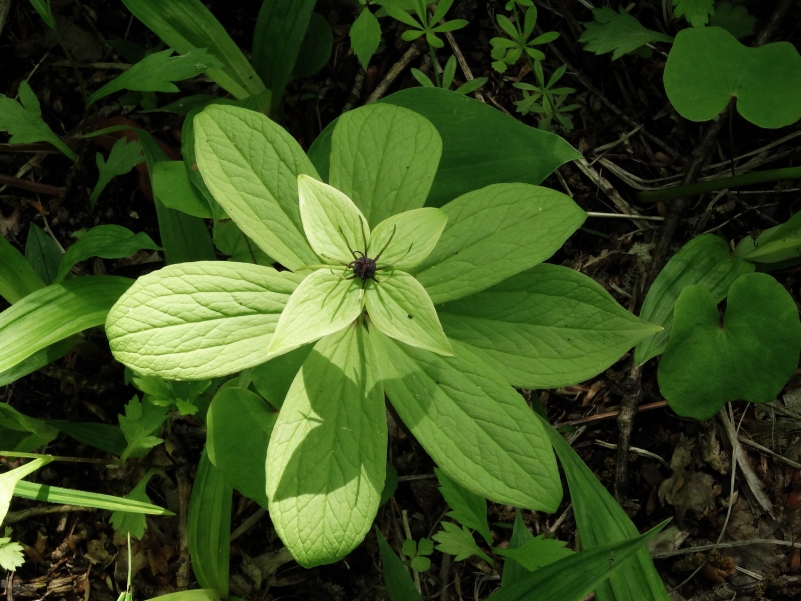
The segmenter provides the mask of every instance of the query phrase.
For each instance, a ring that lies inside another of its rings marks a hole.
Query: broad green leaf
[[[29,294],[43,288],[45,284],[23,255],[4,238],[0,235],[0,295],[12,305]]]
[[[195,589],[191,590],[186,590],[159,596],[150,601],[157,599],[160,601],[220,601],[220,597],[217,592],[210,589]],[[238,598],[234,597],[231,599],[235,600]]]
[[[351,251],[359,250],[362,254],[366,254],[370,238],[366,219],[350,198],[335,188],[306,175],[299,175],[298,183],[300,214],[306,236],[314,251],[328,263],[339,263],[347,265],[357,257]]]
[[[496,184],[464,195],[442,207],[449,219],[436,247],[424,262],[413,270],[435,304],[453,300],[478,292],[532,267],[550,257],[585,220],[587,214],[567,196],[557,191],[527,184]]]
[[[549,435],[565,474],[568,483],[579,535],[585,552],[610,543],[621,543],[638,535],[637,528],[620,505],[604,487],[595,475],[558,432],[549,425],[544,418],[538,416]],[[608,580],[595,589],[599,601],[610,601],[650,599],[657,601],[668,601],[668,597],[661,579],[646,549],[640,549],[634,560],[621,568],[620,572],[611,575]]]
[[[381,28],[378,21],[368,7],[364,7],[358,17],[354,22],[349,33],[351,46],[359,61],[363,69],[367,69],[371,58],[377,49],[381,41]]]
[[[404,565],[391,549],[378,528],[376,526],[376,536],[378,540],[378,544],[383,562],[383,572],[385,584],[391,601],[422,601],[422,597],[415,587],[413,582]]]
[[[280,408],[284,400],[293,380],[312,349],[312,345],[310,344],[289,352],[260,365],[254,366],[251,370],[253,384],[257,392],[275,408]]]
[[[82,340],[82,336],[79,333],[57,342],[37,351],[22,361],[10,368],[0,372],[0,386],[4,386],[13,382],[63,357],[73,349],[78,342]]]
[[[386,469],[386,478],[384,488],[383,488],[380,501],[379,506],[383,506],[389,499],[393,497],[397,489],[399,481],[399,476],[395,467],[389,462],[387,462]]]
[[[740,276],[755,271],[753,266],[732,253],[727,243],[721,238],[712,234],[705,234],[694,238],[673,256],[659,274],[647,294],[640,312],[640,317],[648,322],[662,326],[665,329],[638,343],[635,352],[635,362],[639,365],[664,352],[667,347],[673,324],[675,303],[680,294],[686,287],[696,284],[701,286],[711,293],[716,304],[722,301],[726,296],[731,284]]]
[[[391,216],[377,225],[371,234],[367,255],[373,259],[380,253],[381,258],[380,265],[390,264],[397,269],[407,270],[421,263],[435,247],[447,223],[447,216],[442,210],[434,208],[420,208]]]
[[[124,451],[127,445],[124,435],[119,427],[108,424],[89,422],[84,423],[58,420],[47,420],[48,424],[81,443],[94,447],[113,455],[120,456]]]
[[[749,14],[747,9],[743,6],[739,5],[735,6],[730,2],[726,0],[720,0],[715,6],[715,12],[710,18],[710,25],[723,28],[733,35],[737,40],[753,35],[756,21],[755,17]]]
[[[247,236],[253,239],[266,253],[288,268],[293,269],[318,262],[305,236],[300,217],[297,186],[298,175],[305,174],[317,177],[316,171],[296,141],[279,125],[264,115],[236,107],[213,105],[208,107],[195,117],[196,157],[203,179],[214,197]]]
[[[269,358],[277,356],[341,330],[358,318],[362,311],[362,290],[354,281],[345,279],[345,272],[328,269],[320,269],[313,272],[295,289],[281,314],[267,350]]]
[[[796,122],[801,116],[801,103],[796,102],[801,92],[801,55],[790,42],[775,42],[756,48],[746,47],[727,31],[718,27],[701,27],[682,30],[677,35],[665,66],[664,79],[665,90],[670,101],[680,115],[692,121],[707,121],[720,113],[733,97],[737,98],[737,111],[747,120],[763,128],[780,128]]]
[[[515,518],[512,535],[509,542],[507,549],[512,550],[519,548],[527,542],[534,539],[534,535],[529,531],[522,518],[521,510],[518,508],[515,513]],[[501,584],[502,587],[511,586],[524,579],[530,572],[520,564],[508,556],[503,565]]]
[[[494,565],[493,560],[479,548],[474,539],[472,534],[464,527],[460,527],[456,524],[449,522],[441,522],[444,529],[433,535],[433,539],[439,543],[435,548],[439,551],[453,555],[456,561],[462,561],[472,556],[479,557],[491,565]]]
[[[594,589],[599,600],[603,599],[598,593],[607,580],[632,564],[640,550],[644,550],[646,543],[654,537],[667,522],[663,523],[644,534],[634,538],[601,546],[574,554],[537,570],[523,580],[488,597],[486,601],[528,601],[534,599],[552,599],[562,601],[583,601]],[[638,601],[658,598],[653,596],[629,597]],[[602,597],[606,600],[625,599],[627,597]]]
[[[0,568],[11,572],[16,571],[17,568],[23,565],[25,558],[22,546],[18,543],[14,542],[8,537],[2,537],[0,540]]]
[[[85,329],[103,324],[112,305],[132,283],[130,279],[113,276],[93,276],[74,279],[66,282],[49,286],[31,294],[0,314],[0,337],[4,342],[0,351],[0,372],[7,370],[42,349]]]
[[[426,291],[414,277],[402,271],[381,272],[380,283],[370,282],[366,289],[365,305],[371,320],[380,331],[389,336],[404,343],[443,355],[452,355],[453,351],[443,330],[433,305]]]
[[[192,261],[216,260],[216,256],[209,233],[202,219],[171,209],[163,204],[156,193],[154,198],[159,226],[160,235],[166,261],[168,265]],[[148,171],[152,179],[155,169],[155,165],[168,160],[166,154],[149,133],[141,129],[135,129],[142,145],[147,164]]]
[[[277,109],[282,106],[284,92],[299,54],[317,0],[263,0],[256,22],[254,31],[252,61],[254,68],[264,83],[273,93],[273,106]]]
[[[669,43],[673,41],[672,37],[646,28],[634,17],[629,14],[624,7],[620,6],[617,13],[613,8],[604,7],[593,9],[594,20],[584,24],[586,29],[579,38],[579,42],[584,42],[586,51],[601,54],[613,52],[612,60],[615,60],[636,50],[646,44],[656,42],[664,42]]]
[[[91,257],[97,256],[107,259],[118,259],[130,256],[142,249],[153,250],[161,249],[146,233],[142,232],[135,234],[126,228],[116,225],[100,225],[92,228],[87,232],[75,243],[69,247],[61,259],[55,281],[61,283],[74,265]]]
[[[433,124],[442,139],[442,155],[433,185],[426,200],[426,205],[438,207],[463,194],[494,183],[517,182],[539,184],[560,165],[581,156],[567,142],[557,135],[530,127],[488,105],[457,93],[437,88],[420,88],[414,87],[395,93],[381,100],[382,103],[404,107],[421,115]],[[324,180],[328,180],[331,155],[332,133],[340,120],[336,120],[327,127],[315,141],[309,151],[309,156]]]
[[[469,490],[495,502],[549,512],[555,511],[560,502],[562,493],[554,455],[542,425],[520,395],[481,360],[456,341],[451,341],[456,356],[445,357],[396,342],[374,330],[386,392],[401,419],[432,458],[448,476]]]
[[[183,55],[172,57],[173,48],[150,54],[113,79],[89,96],[87,103],[91,104],[111,94],[125,89],[134,91],[151,92],[179,92],[180,90],[173,82],[191,78],[209,69],[222,69],[224,65],[204,48],[193,48]]]
[[[293,382],[273,430],[267,454],[267,490],[274,527],[299,564],[308,567],[338,561],[354,549],[363,539],[375,519],[385,478],[387,438],[384,398],[379,367],[372,340],[375,336],[360,325],[346,328],[318,342]]]
[[[637,342],[661,329],[642,320],[624,309],[598,284],[590,278],[569,268],[548,264],[541,264],[479,293],[442,305],[438,312],[444,330],[449,337],[466,344],[512,385],[530,389],[553,388],[581,382],[602,372],[618,360]]]
[[[100,153],[96,153],[96,162],[99,173],[98,180],[90,195],[90,207],[94,207],[101,193],[112,179],[117,176],[127,174],[131,169],[145,160],[140,142],[135,140],[128,141],[126,137],[120,137],[112,147],[107,162]]]
[[[134,537],[141,540],[147,527],[146,520],[143,514],[118,511],[114,511],[109,520],[117,534],[124,536],[129,534]],[[150,504],[151,501],[146,492],[147,484],[155,473],[155,470],[151,469],[124,498]]]
[[[30,0],[31,4],[37,12],[49,27],[54,28],[56,25],[54,17],[50,9],[50,0]]]
[[[50,458],[38,458],[9,471],[0,474],[0,524],[4,520],[17,484],[20,480],[50,462]]]
[[[777,263],[801,256],[801,212],[794,214],[786,223],[765,230],[755,239],[750,236],[740,241],[735,249],[734,255],[753,263]]]
[[[214,244],[220,252],[230,256],[228,260],[234,262],[249,263],[266,266],[271,266],[275,262],[257,245],[240,230],[236,223],[229,219],[225,221],[217,222],[214,229]]]
[[[66,143],[43,121],[39,102],[27,81],[23,80],[20,84],[19,92],[21,103],[0,94],[0,131],[7,131],[11,136],[9,144],[26,144],[40,142],[46,142],[51,144],[73,161],[77,161],[78,157]]]
[[[205,48],[225,66],[221,68],[211,68],[205,71],[208,76],[236,98],[240,99],[263,92],[265,86],[237,45],[231,38],[223,27],[200,0],[172,0],[166,3],[161,0],[122,0],[126,7],[151,30],[169,46],[180,54],[186,54],[197,48]]]
[[[265,465],[268,441],[276,420],[276,412],[257,395],[244,388],[228,387],[216,394],[208,410],[207,419],[207,441],[206,448],[210,461],[220,470],[231,485],[245,496],[256,501],[264,508],[268,508],[265,484]]]
[[[192,569],[201,587],[205,589],[212,589],[223,599],[228,598],[231,514],[233,490],[221,472],[209,460],[205,449],[200,459],[191,494],[187,522],[187,530],[188,546],[192,560]]]
[[[167,417],[168,412],[166,408],[153,404],[147,400],[140,402],[137,396],[134,396],[125,407],[125,415],[118,415],[120,427],[128,444],[120,457],[123,462],[129,457],[136,458],[145,456],[154,447],[162,443],[163,439],[152,435],[159,429]]]
[[[56,242],[34,223],[31,223],[25,249],[25,258],[35,272],[44,283],[48,285],[54,282],[62,256],[61,250]]]
[[[263,362],[267,355],[267,347],[286,303],[302,278],[289,272],[280,272],[268,267],[239,263],[203,261],[173,265],[139,278],[127,294],[113,307],[106,322],[106,330],[112,352],[119,361],[143,375],[154,375],[169,379],[205,379],[230,374]]]
[[[331,57],[333,46],[333,32],[327,19],[319,13],[313,12],[310,17],[309,24],[305,34],[292,71],[293,77],[309,77],[316,74],[325,67]]]
[[[5,429],[23,433],[15,445],[0,438],[0,450],[23,452],[30,452],[49,443],[55,439],[59,431],[45,421],[29,417],[21,413],[6,403],[0,403],[0,426]]]
[[[680,415],[702,420],[712,417],[726,402],[741,399],[758,404],[774,399],[796,370],[801,350],[801,324],[795,302],[781,284],[767,274],[751,273],[740,277],[730,286],[725,314],[721,322],[716,301],[708,291],[700,286],[690,286],[683,291],[676,302],[674,323],[669,344],[659,365],[658,378],[660,390],[673,410]]]
[[[434,470],[440,485],[439,489],[451,510],[447,515],[468,528],[478,531],[487,543],[491,545],[493,541],[487,521],[487,510],[486,499],[466,489],[450,478],[441,470],[435,466]]]
[[[380,103],[366,106],[346,113],[339,118],[332,137],[330,157],[330,184],[350,197],[363,212],[372,228],[390,216],[424,206],[436,173],[442,149],[442,141],[433,124],[419,114],[404,108]]]
[[[494,553],[512,559],[529,571],[534,571],[559,560],[574,554],[572,550],[565,547],[566,542],[552,539],[545,539],[543,534],[527,541],[518,547],[502,549],[497,547]]]
[[[715,14],[715,0],[672,0],[674,8],[674,16],[679,17],[683,16],[693,27],[701,27],[707,24],[710,16]]]
[[[183,161],[164,161],[156,164],[153,171],[152,184],[154,193],[165,206],[199,218],[213,218],[212,210],[200,191],[193,186],[187,173],[187,169]]]
[[[83,507],[101,509],[113,511],[123,511],[155,515],[174,515],[171,511],[154,505],[133,500],[107,495],[44,485],[21,481],[16,484],[14,491],[15,496],[58,504],[75,505]]]

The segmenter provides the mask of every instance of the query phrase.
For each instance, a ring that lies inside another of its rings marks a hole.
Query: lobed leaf
[[[114,177],[128,173],[133,167],[145,161],[142,151],[141,143],[135,140],[129,141],[124,136],[116,141],[111,150],[108,159],[104,160],[102,154],[96,152],[96,162],[99,173],[98,180],[90,195],[89,201],[92,208],[107,185]]]
[[[646,28],[634,17],[627,12],[621,5],[616,13],[612,8],[605,7],[593,9],[594,20],[584,24],[586,29],[579,38],[579,42],[584,42],[586,51],[601,54],[613,52],[612,60],[616,60],[625,54],[633,52],[645,44],[656,42],[664,42],[669,43],[673,41],[672,37]]]
[[[672,0],[674,11],[674,16],[679,17],[684,16],[688,23],[695,27],[701,27],[707,24],[710,16],[715,14],[715,0]]]
[[[435,466],[434,470],[440,485],[439,489],[451,511],[447,515],[466,527],[478,531],[487,543],[491,545],[493,541],[487,521],[487,508],[486,499],[466,489],[450,478],[441,470]]]

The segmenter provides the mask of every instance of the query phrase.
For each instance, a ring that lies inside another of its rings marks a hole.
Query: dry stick
[[[467,81],[473,80],[474,78],[472,72],[451,32],[446,32],[445,35],[450,45],[458,63]],[[486,102],[480,89],[476,89],[474,93],[476,99],[482,102]]]
[[[13,176],[4,174],[0,174],[0,184],[3,184],[17,188],[50,196],[59,196],[61,193],[61,188],[52,185],[44,184]]]
[[[187,467],[181,467],[176,472],[176,478],[178,487],[179,505],[179,553],[178,568],[176,574],[176,590],[188,590],[190,580],[189,576],[190,570],[190,559],[188,547],[188,516],[189,504],[191,493],[191,485],[189,481]]]
[[[639,366],[632,366],[627,377],[622,386],[624,392],[621,407],[621,412],[618,417],[619,437],[614,491],[616,499],[621,502],[628,485],[628,458],[633,420],[642,397],[641,372]],[[674,233],[689,204],[689,198],[678,200],[669,207],[668,214],[656,242],[649,271],[646,275],[639,298],[645,297],[659,272],[666,262],[667,256]],[[695,182],[706,159],[712,151],[718,136],[736,102],[734,97],[715,122],[708,125],[699,145],[695,150],[682,180],[682,185],[688,185]],[[753,46],[758,47],[763,45],[768,41],[791,6],[793,0],[781,0],[774,12],[757,37]]]
[[[660,559],[670,557],[687,554],[698,553],[723,548],[735,548],[759,544],[767,544],[797,548],[801,548],[801,543],[789,541],[770,539],[751,539],[742,541],[735,541],[724,543],[717,543],[697,546],[658,553],[651,553],[652,557]]]
[[[54,506],[49,505],[45,506],[35,507],[19,511],[7,513],[3,523],[5,525],[14,524],[29,518],[37,516],[60,513],[75,512],[92,511],[85,507],[69,505]]]
[[[620,414],[620,410],[605,412],[607,413],[598,414],[564,422],[553,424],[553,427],[557,429],[566,426],[575,426],[616,417]],[[640,406],[638,411],[642,412],[655,409],[664,408],[668,406],[667,401],[660,401],[649,404]]]
[[[393,66],[368,98],[365,104],[370,104],[375,102],[381,98],[389,87],[415,57],[416,58],[421,52],[416,43],[413,43],[401,57]]]

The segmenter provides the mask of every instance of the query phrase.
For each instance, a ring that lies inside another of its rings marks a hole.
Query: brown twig
[[[605,412],[607,413],[598,414],[564,422],[553,424],[553,427],[557,429],[566,426],[574,426],[608,419],[616,417],[620,414],[620,410]],[[640,406],[639,409],[640,412],[667,407],[668,405],[666,401],[660,401],[649,404]]]
[[[2,184],[50,196],[59,196],[61,193],[61,188],[54,186],[33,181],[5,174],[0,174],[0,184]]]
[[[91,511],[85,507],[69,505],[54,506],[52,505],[35,507],[19,511],[7,513],[5,518],[3,524],[8,525],[20,522],[31,517],[60,513]]]
[[[465,76],[466,80],[469,81],[474,79],[472,72],[463,55],[454,37],[451,32],[446,32],[445,35],[460,67]],[[482,102],[486,102],[480,89],[476,89],[474,93],[476,99]]]
[[[382,81],[378,85],[368,98],[365,104],[370,104],[375,102],[381,98],[389,87],[408,65],[415,58],[422,52],[417,44],[412,44],[387,73]]]

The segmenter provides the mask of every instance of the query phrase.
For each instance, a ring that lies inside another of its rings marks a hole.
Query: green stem
[[[428,45],[432,63],[432,68],[435,77],[436,87],[441,87],[441,81],[438,69],[438,65],[433,47],[430,43]]]
[[[709,192],[768,182],[790,179],[801,179],[801,167],[792,167],[779,169],[761,171],[730,177],[725,177],[703,182],[666,189],[640,192],[636,198],[641,202],[655,203],[662,201],[668,201]]]

